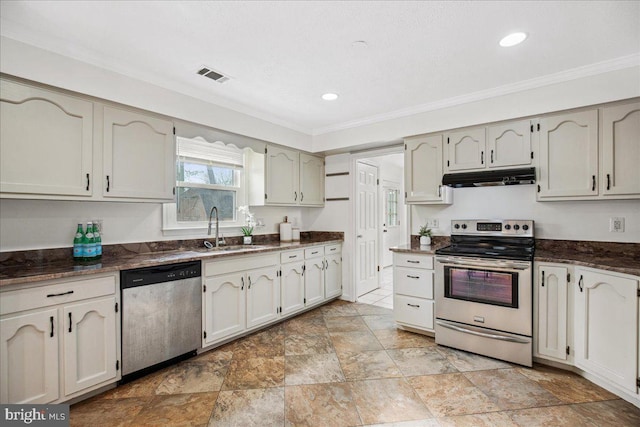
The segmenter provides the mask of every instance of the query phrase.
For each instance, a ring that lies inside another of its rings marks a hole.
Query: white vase
[[[429,236],[420,236],[420,245],[430,245],[431,243],[431,237]]]
[[[252,243],[252,236],[243,236],[243,243],[247,245],[253,244]]]

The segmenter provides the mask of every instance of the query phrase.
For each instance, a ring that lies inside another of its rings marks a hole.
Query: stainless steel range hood
[[[508,185],[531,184],[535,184],[535,167],[508,169],[498,170],[491,170],[475,172],[444,174],[442,182],[443,185],[457,188],[462,187],[474,187],[489,186]]]

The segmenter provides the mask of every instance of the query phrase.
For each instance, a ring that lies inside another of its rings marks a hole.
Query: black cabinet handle
[[[412,307],[419,308],[420,306],[421,305],[407,303],[407,305]]]
[[[419,261],[411,260],[407,260],[407,263],[419,264],[421,262]]]
[[[241,277],[241,290],[245,289],[244,288],[244,277]]]
[[[441,192],[442,186],[440,185],[438,185],[438,197],[441,197]]]
[[[481,151],[481,164],[484,164],[484,151]]]
[[[68,332],[71,333],[72,331],[72,314],[73,313],[69,312],[69,327]]]
[[[607,190],[610,190],[611,186],[610,183],[611,185],[610,180],[610,174],[607,174]]]
[[[110,178],[108,175],[106,176],[107,184],[106,192],[109,192],[110,190]]]
[[[54,335],[54,317],[52,316],[50,316],[50,327],[51,325],[50,337],[53,337]]]
[[[583,277],[581,274],[578,284],[580,291],[581,292],[583,292]]]
[[[294,201],[297,201],[297,192],[294,192]]]
[[[540,272],[542,273],[542,277],[541,286],[544,287],[545,285],[545,273],[544,271]]]
[[[90,175],[88,172],[86,175],[87,182],[86,191],[89,191],[90,185]]]
[[[421,278],[418,276],[407,275],[408,278],[417,279]]]
[[[251,287],[251,279],[249,275],[248,277],[248,289],[252,288]]]
[[[303,192],[301,192],[301,203],[303,200]]]
[[[48,294],[47,296],[48,298],[51,297],[63,296],[64,295],[72,294],[75,292],[72,290],[69,291],[55,294]]]
[[[596,181],[596,177],[594,174],[592,177],[592,191],[595,191]]]
[[[494,150],[491,150],[491,163],[495,162],[494,161]]]

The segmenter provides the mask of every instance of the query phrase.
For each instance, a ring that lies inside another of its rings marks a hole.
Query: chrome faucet
[[[209,215],[208,230],[208,235],[211,235],[212,227],[212,220],[213,214],[215,211],[215,246],[218,247],[220,242],[219,241],[219,221],[218,210],[216,206],[213,206],[211,210]]]

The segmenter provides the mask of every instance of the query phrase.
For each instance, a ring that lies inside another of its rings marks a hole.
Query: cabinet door
[[[575,333],[576,347],[575,358],[576,366],[602,377],[633,393],[637,393],[636,380],[637,376],[638,296],[638,280],[588,270],[576,269],[578,284],[575,288]]]
[[[0,320],[0,402],[4,404],[45,404],[57,400],[59,396],[58,382],[59,378],[58,327],[57,309],[50,309],[29,314],[17,315]]]
[[[64,347],[64,392],[66,396],[116,377],[117,373],[116,366],[117,359],[115,297],[105,298],[83,302],[63,307],[62,332]]]
[[[542,265],[538,266],[536,287],[537,295],[537,329],[538,333],[537,340],[537,353],[543,356],[547,356],[562,360],[567,360],[567,313],[568,305],[567,292],[568,288],[567,277],[567,268]]]
[[[531,138],[531,123],[529,119],[500,125],[490,126],[487,131],[488,135],[488,168],[497,167],[530,165],[532,161]]]
[[[280,283],[276,267],[269,267],[260,269],[252,270],[247,273],[247,327],[249,328],[273,321],[278,317]]]
[[[405,140],[404,166],[405,170],[405,185],[406,195],[405,202],[409,203],[416,202],[427,202],[442,201],[442,196],[443,154],[443,146],[442,135],[429,136]]]
[[[276,147],[267,146],[265,178],[266,204],[275,204],[294,205],[299,203],[299,152],[292,150],[288,150]]]
[[[334,255],[329,255],[324,259],[326,260],[325,267],[325,298],[329,298],[341,295],[342,291],[342,263],[341,254],[336,254]]]
[[[175,144],[172,122],[128,111],[104,107],[104,197],[164,200],[174,201],[175,173]]]
[[[4,197],[12,197],[7,193],[18,194],[78,196],[92,196],[92,187],[93,107],[93,103],[57,93],[7,81],[0,80],[0,114],[2,121],[0,128],[0,190]]]
[[[448,160],[447,165],[448,170],[452,171],[474,169],[483,169],[486,167],[485,144],[485,127],[447,133]]]
[[[294,263],[282,264],[281,269],[281,313],[284,315],[300,310],[305,307],[305,299],[304,262],[296,262]]]
[[[203,347],[244,331],[245,327],[245,278],[244,273],[231,274],[206,278],[203,302],[203,330],[206,334],[203,343]]]
[[[325,265],[324,258],[320,257],[318,258],[313,258],[306,261],[305,268],[305,293],[306,305],[308,306],[324,300],[325,296]]]
[[[598,192],[597,178],[598,174],[598,110],[591,110],[582,112],[549,117],[540,119],[540,153],[538,173],[538,183],[539,187],[538,198],[542,200],[548,198],[572,198],[590,196],[596,196]]]
[[[300,153],[300,204],[307,206],[324,206],[324,180],[325,176],[324,167],[324,160],[323,158]]]
[[[603,166],[601,182],[602,194],[606,196],[621,195],[640,195],[640,102],[628,105],[623,105],[603,108],[602,112],[603,134],[602,146]]]

